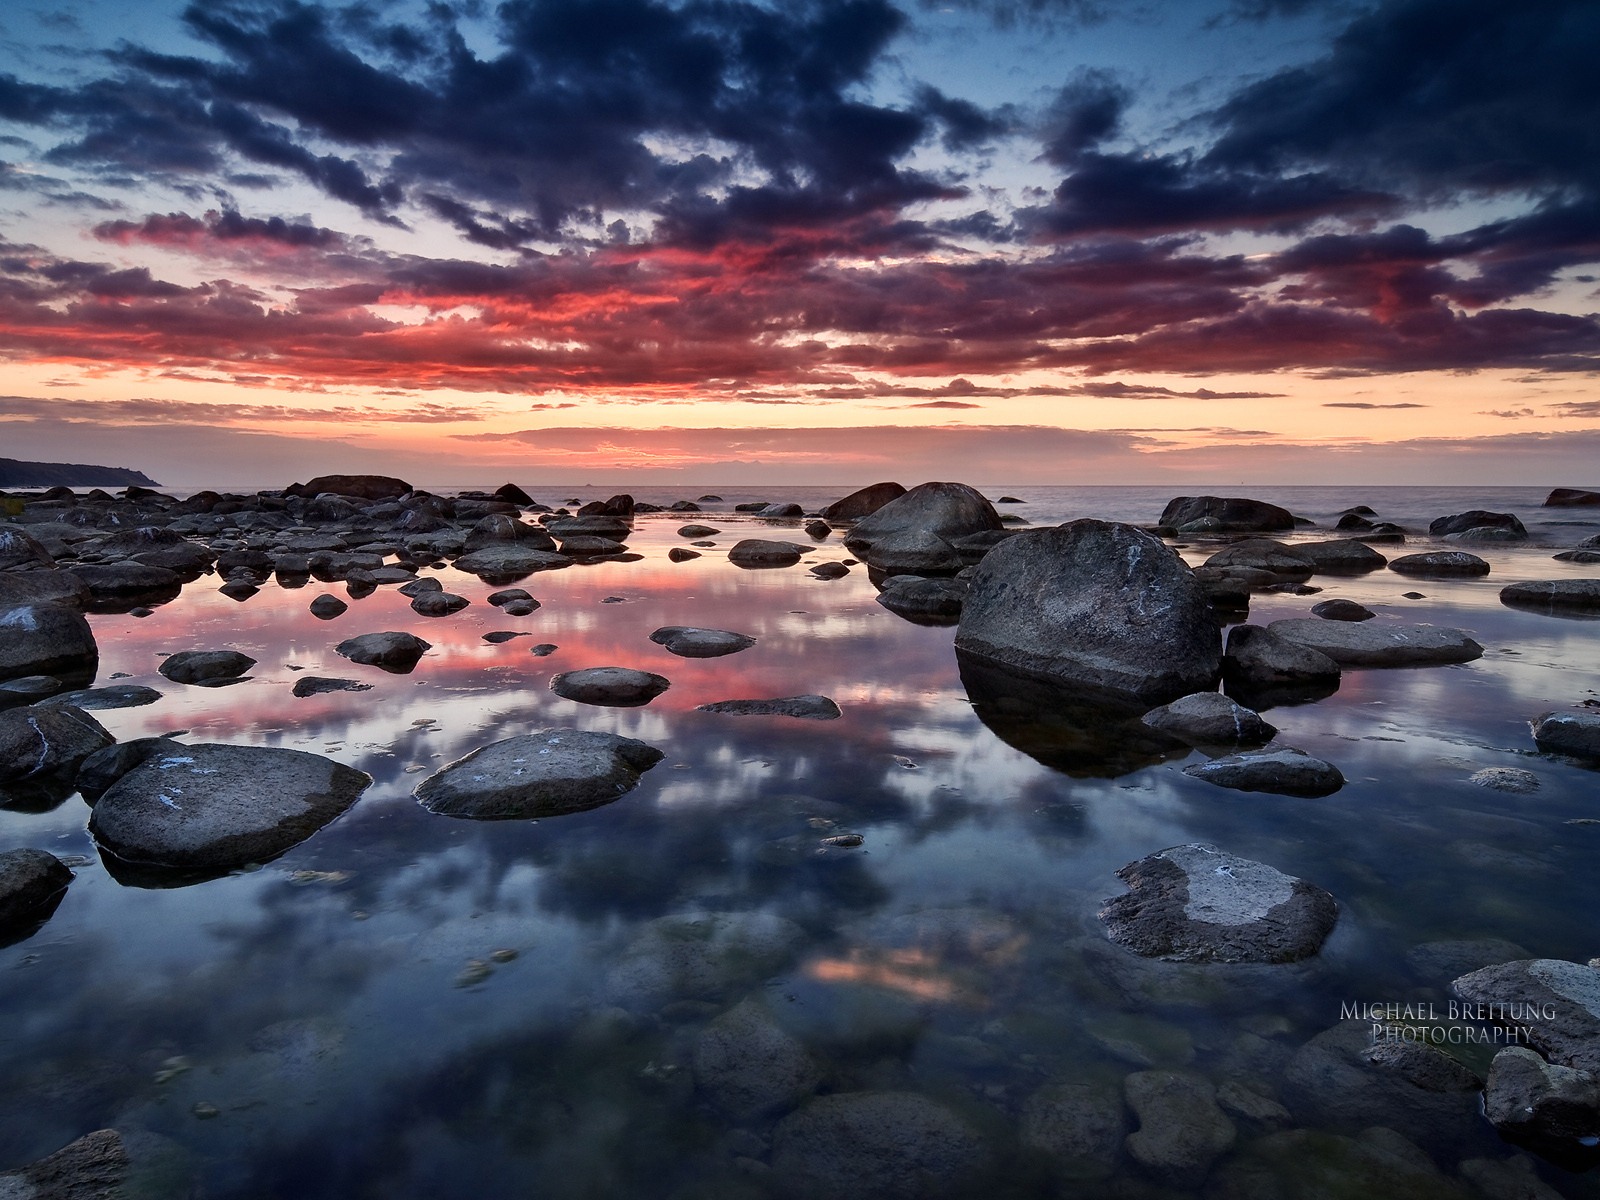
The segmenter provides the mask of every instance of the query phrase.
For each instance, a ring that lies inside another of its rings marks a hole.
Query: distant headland
[[[0,487],[107,486],[157,486],[156,482],[141,472],[127,468],[82,464],[30,462],[0,457]]]

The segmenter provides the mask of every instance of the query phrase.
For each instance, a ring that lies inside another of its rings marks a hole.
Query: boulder
[[[54,566],[54,559],[45,546],[24,530],[17,527],[0,525],[0,571],[7,571],[20,567],[41,567],[48,568]]]
[[[635,499],[629,494],[619,494],[602,501],[592,501],[580,507],[578,513],[580,517],[601,516],[631,518],[635,510]]]
[[[1491,567],[1484,559],[1470,553],[1461,551],[1430,551],[1403,556],[1389,561],[1389,569],[1404,575],[1431,578],[1478,577],[1489,574]]]
[[[832,561],[814,565],[808,569],[812,575],[821,580],[834,580],[849,574],[849,566],[842,562]]]
[[[780,1122],[773,1134],[772,1178],[784,1194],[807,1198],[827,1196],[834,1200],[935,1200],[939,1197],[972,1194],[961,1187],[985,1162],[987,1155],[979,1134],[958,1115],[928,1097],[913,1092],[847,1092],[818,1097]]]
[[[536,502],[525,490],[511,482],[507,482],[496,489],[493,494],[496,498],[525,507],[533,506]]]
[[[773,715],[807,719],[825,720],[838,718],[842,712],[834,701],[824,696],[810,694],[794,697],[767,699],[743,699],[722,701],[697,706],[696,711],[737,715]]]
[[[47,674],[72,682],[86,682],[92,678],[98,664],[98,647],[88,622],[80,612],[63,605],[41,602],[20,604],[0,608],[0,680]]]
[[[691,1056],[696,1086],[724,1115],[739,1121],[768,1116],[789,1109],[815,1090],[823,1075],[814,1058],[794,1036],[780,1026],[766,1007],[753,999],[747,999],[709,1024],[696,1038]]]
[[[607,538],[618,542],[625,541],[632,531],[628,521],[618,516],[601,514],[591,514],[585,516],[561,518],[549,521],[545,526],[548,532],[562,539],[580,536],[594,536]]]
[[[1467,512],[1441,517],[1430,522],[1429,533],[1437,538],[1488,529],[1501,530],[1513,534],[1520,540],[1527,538],[1526,529],[1514,514],[1492,512],[1484,510],[1472,510]]]
[[[1600,491],[1568,488],[1556,488],[1551,491],[1544,502],[1544,506],[1557,506],[1564,507],[1600,505]]]
[[[294,484],[285,489],[285,495],[311,498],[328,493],[372,501],[398,498],[413,491],[411,485],[395,477],[363,474],[333,474],[314,477],[305,484]]]
[[[1384,567],[1389,561],[1386,557],[1358,539],[1336,539],[1328,541],[1294,543],[1289,547],[1295,554],[1312,562],[1317,574],[1355,575],[1367,573]]]
[[[684,562],[701,557],[700,552],[679,546],[669,548],[668,555],[669,560],[676,563]]]
[[[1125,1139],[1130,1156],[1159,1181],[1181,1188],[1194,1188],[1202,1182],[1214,1162],[1236,1142],[1237,1128],[1217,1104],[1215,1088],[1206,1077],[1186,1071],[1141,1071],[1128,1075],[1124,1084],[1127,1103],[1139,1120],[1139,1128]]]
[[[1545,752],[1563,754],[1600,763],[1600,711],[1587,710],[1544,713],[1531,724],[1534,739],[1539,748]]]
[[[966,565],[965,559],[948,541],[934,533],[924,530],[908,530],[885,535],[874,541],[863,553],[870,568],[884,574],[891,575],[901,574],[926,575],[954,574]]]
[[[41,705],[68,705],[87,711],[139,707],[153,703],[161,698],[162,692],[142,685],[122,684],[112,684],[98,688],[82,689],[59,693],[40,702]]]
[[[1018,1133],[1023,1145],[1049,1156],[1054,1173],[1067,1180],[1103,1179],[1115,1174],[1129,1127],[1121,1094],[1112,1088],[1085,1083],[1048,1083],[1031,1094],[1022,1106]]]
[[[738,652],[755,645],[756,639],[736,632],[690,627],[662,627],[650,634],[650,640],[680,657],[693,658],[707,658],[718,657]]]
[[[96,803],[88,828],[104,851],[128,864],[216,874],[277,857],[346,811],[373,781],[369,775],[317,754],[277,747],[195,744],[151,756],[116,782]]]
[[[556,674],[550,681],[549,689],[564,698],[582,703],[613,707],[636,707],[645,705],[670,687],[670,681],[661,675],[629,668],[609,666],[583,669]]]
[[[933,625],[954,625],[959,618],[968,592],[968,582],[962,579],[930,578],[910,574],[889,576],[876,599],[879,604],[900,616],[915,623]],[[814,569],[820,578],[830,577]]]
[[[1315,564],[1310,558],[1299,553],[1299,547],[1292,547],[1273,539],[1255,538],[1236,542],[1211,555],[1203,565],[1209,568],[1246,569],[1268,572],[1279,579],[1305,580],[1316,570]]]
[[[1506,1141],[1525,1147],[1573,1170],[1583,1170],[1600,1160],[1600,1078],[1588,1071],[1552,1064],[1524,1046],[1502,1048],[1492,1062],[1484,1095],[1484,1114]]]
[[[181,590],[183,579],[178,573],[161,567],[147,566],[130,561],[112,563],[93,564],[83,563],[73,564],[68,570],[87,586],[94,601],[113,600],[131,597],[145,598],[158,596],[169,597],[176,596]]]
[[[595,535],[580,534],[565,537],[560,544],[560,553],[574,558],[593,558],[624,553],[627,548],[624,543],[608,538]]]
[[[1121,868],[1117,873],[1130,891],[1106,902],[1099,915],[1111,940],[1144,957],[1186,962],[1291,963],[1317,953],[1336,922],[1339,908],[1331,894],[1303,880],[1282,873],[1269,866],[1222,852],[1213,845],[1193,843],[1163,850]]]
[[[174,653],[163,660],[158,669],[163,676],[176,682],[205,685],[232,681],[244,675],[258,661],[237,651],[227,650],[203,651],[198,650]]]
[[[492,542],[479,549],[463,554],[453,562],[456,569],[490,580],[511,580],[539,571],[563,568],[572,565],[573,560],[565,555],[535,548],[523,542]]]
[[[702,524],[686,524],[677,530],[678,535],[684,537],[692,539],[699,539],[714,536],[722,531],[717,528]]]
[[[92,600],[91,591],[84,581],[69,571],[63,569],[33,570],[0,572],[0,610],[33,603],[51,603],[80,609]]]
[[[412,670],[424,652],[432,648],[431,644],[407,632],[390,631],[360,635],[341,641],[335,648],[338,654],[358,664],[377,666],[392,673],[405,674]]]
[[[1525,582],[1506,586],[1500,592],[1501,602],[1509,607],[1547,612],[1600,613],[1600,579],[1563,579],[1561,580]]]
[[[1320,653],[1344,666],[1404,666],[1472,662],[1483,655],[1483,648],[1463,630],[1428,626],[1414,626],[1384,623],[1354,623],[1327,621],[1316,618],[1292,618],[1269,623],[1268,630],[1279,638]]]
[[[822,541],[828,538],[833,532],[832,528],[826,521],[813,519],[807,522],[804,527],[806,533],[815,540]]]
[[[991,504],[975,489],[960,483],[933,482],[919,485],[856,523],[845,535],[845,542],[852,550],[861,551],[879,540],[893,535],[918,531],[933,534],[947,542],[979,532],[1003,528],[1000,517]]]
[[[784,567],[795,565],[809,548],[792,543],[762,539],[742,539],[729,550],[729,560],[737,566],[752,568]]]
[[[1295,522],[1292,514],[1279,506],[1247,498],[1222,498],[1213,496],[1176,497],[1167,504],[1157,522],[1158,527],[1185,532],[1268,532],[1293,529]]]
[[[1299,1128],[1270,1134],[1246,1145],[1218,1168],[1206,1192],[1208,1200],[1360,1200],[1365,1197],[1403,1197],[1407,1200],[1465,1200],[1462,1189],[1443,1175],[1428,1155],[1392,1129],[1373,1126],[1354,1137]],[[1519,1196],[1516,1200],[1532,1200],[1531,1196]]]
[[[1238,704],[1217,692],[1207,691],[1192,694],[1151,710],[1142,717],[1143,724],[1193,745],[1261,744],[1271,740],[1277,730],[1255,712]]]
[[[113,737],[91,717],[80,709],[63,705],[37,705],[0,711],[0,784],[21,783],[70,774],[89,755],[114,741]]]
[[[0,1173],[0,1196],[8,1200],[118,1200],[125,1195],[124,1185],[130,1173],[130,1159],[120,1134],[111,1129],[103,1129],[85,1135],[46,1157],[11,1171]]]
[[[1343,787],[1344,778],[1335,766],[1291,747],[1235,754],[1184,767],[1184,774],[1219,786],[1244,791],[1263,792],[1311,798],[1329,795]]]
[[[75,784],[88,803],[92,804],[122,777],[154,755],[161,753],[182,754],[184,745],[169,737],[154,736],[115,743],[98,750],[86,757],[76,772]]]
[[[997,545],[973,570],[954,645],[964,654],[1018,674],[1143,703],[1158,704],[1214,686],[1220,670],[1221,637],[1202,587],[1179,557],[1156,538],[1131,526],[1085,519],[1055,528],[1021,533]]]
[[[411,600],[411,608],[420,615],[430,617],[440,617],[450,615],[467,607],[471,603],[464,597],[441,590],[422,592]]]
[[[875,513],[889,503],[905,495],[907,490],[897,482],[883,482],[864,487],[821,509],[821,516],[828,521],[856,521]]]
[[[422,782],[415,790],[415,796],[427,810],[441,815],[479,820],[541,818],[588,810],[612,802],[639,784],[640,776],[663,758],[662,752],[638,740],[608,733],[565,729],[544,729],[487,745],[446,766]]]
[[[1311,609],[1312,614],[1320,619],[1353,622],[1358,622],[1373,619],[1377,615],[1371,610],[1356,602],[1345,599],[1330,599],[1314,605]]]
[[[73,878],[72,872],[53,855],[43,850],[27,848],[0,852],[0,938],[49,916]]]
[[[329,594],[323,594],[316,597],[309,605],[309,611],[317,618],[323,620],[330,620],[339,616],[348,610],[348,604],[336,596]]]
[[[1223,667],[1230,691],[1267,695],[1304,690],[1311,695],[1337,689],[1341,675],[1339,664],[1325,654],[1280,637],[1266,627],[1244,624],[1229,629]]]
[[[1471,1007],[1466,1019],[1479,1019],[1517,1030],[1520,1040],[1554,1064],[1600,1075],[1600,969],[1582,963],[1553,959],[1522,959],[1483,968],[1455,979],[1450,989]]]
[[[360,691],[371,690],[373,685],[343,678],[304,675],[297,678],[292,689],[292,695],[297,698],[302,698],[339,691]]]
[[[495,544],[517,544],[529,550],[555,551],[555,539],[544,526],[522,521],[508,514],[490,514],[480,519],[467,533],[464,544],[468,553]]]
[[[796,503],[788,502],[778,502],[765,505],[756,511],[757,516],[770,519],[796,519],[804,516],[804,510],[802,506]]]

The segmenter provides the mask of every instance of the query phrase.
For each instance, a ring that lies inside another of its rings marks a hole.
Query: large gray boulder
[[[1336,923],[1339,908],[1331,893],[1266,865],[1228,854],[1211,845],[1193,843],[1165,849],[1121,868],[1117,873],[1130,891],[1107,901],[1099,914],[1110,939],[1143,956],[1181,962],[1286,963],[1315,955]]]
[[[88,828],[104,851],[129,864],[202,872],[221,872],[277,857],[346,811],[372,782],[371,776],[320,755],[278,747],[196,744],[153,755],[118,780],[97,802]]]
[[[284,490],[286,495],[310,498],[326,493],[372,501],[400,498],[413,490],[410,484],[398,478],[371,474],[331,474],[314,477],[305,484],[294,484]]]
[[[965,559],[945,538],[926,530],[914,529],[884,535],[873,542],[864,552],[867,563],[874,570],[887,575],[909,574],[926,576],[930,575],[953,574],[966,565]]]
[[[1467,1020],[1477,1018],[1516,1029],[1523,1041],[1553,1063],[1600,1075],[1600,969],[1575,962],[1553,959],[1523,959],[1483,968],[1455,979],[1451,990],[1471,1007]]]
[[[392,673],[403,674],[411,671],[425,651],[431,648],[431,644],[407,632],[399,630],[359,635],[342,641],[334,648],[339,655],[359,664],[377,666]]]
[[[1320,653],[1344,666],[1405,666],[1459,663],[1476,660],[1482,656],[1484,649],[1463,630],[1443,627],[1402,625],[1376,621],[1357,623],[1327,621],[1316,618],[1291,618],[1270,623],[1266,628],[1277,637]]]
[[[922,1094],[907,1092],[848,1092],[819,1097],[780,1122],[773,1135],[772,1175],[785,1194],[807,1198],[826,1196],[838,1200],[924,1200],[953,1195],[986,1160],[985,1147],[977,1131],[955,1113]]]
[[[1178,497],[1168,502],[1157,522],[1158,526],[1184,532],[1269,532],[1294,529],[1294,517],[1288,510],[1268,503],[1246,498],[1225,498],[1213,496]]]
[[[55,560],[45,546],[24,530],[17,527],[0,525],[0,571],[7,571],[20,567],[52,567]]]
[[[918,531],[932,534],[948,542],[984,531],[1004,528],[999,515],[990,503],[976,490],[964,484],[948,482],[932,482],[919,485],[856,523],[845,536],[846,546],[859,551],[886,537]]]
[[[1203,565],[1210,568],[1257,570],[1267,572],[1281,580],[1305,580],[1316,571],[1316,565],[1311,558],[1300,553],[1300,548],[1267,538],[1252,538],[1236,542],[1211,555]]]
[[[582,703],[612,707],[636,707],[645,705],[670,687],[670,681],[664,676],[631,668],[604,666],[559,673],[549,681],[550,690],[567,699]]]
[[[1554,611],[1578,613],[1600,613],[1600,579],[1564,579],[1549,581],[1533,581],[1509,585],[1500,591],[1501,602],[1509,607],[1528,609],[1536,611]]]
[[[1554,488],[1543,502],[1544,506],[1558,506],[1562,507],[1600,505],[1600,491],[1569,488]]]
[[[1350,575],[1367,573],[1384,567],[1389,562],[1385,556],[1359,540],[1346,538],[1326,541],[1295,543],[1290,547],[1295,554],[1312,562],[1318,574]]]
[[[36,922],[49,914],[73,878],[71,871],[53,855],[45,851],[31,848],[0,852],[0,937],[9,932]]]
[[[1541,750],[1600,762],[1600,711],[1592,710],[1550,712],[1542,715],[1531,724],[1535,742]]]
[[[0,784],[46,779],[72,771],[88,756],[115,740],[109,733],[84,711],[68,705],[31,706],[0,711]]]
[[[697,1087],[726,1115],[740,1121],[788,1110],[816,1089],[823,1075],[814,1058],[794,1036],[777,1023],[770,1011],[755,999],[747,999],[715,1020],[696,1037],[691,1059]]]
[[[227,650],[204,651],[203,650],[177,652],[164,659],[158,669],[163,676],[176,682],[203,685],[230,682],[244,675],[258,661],[237,651]]]
[[[1600,1078],[1591,1072],[1550,1063],[1528,1048],[1516,1046],[1500,1050],[1493,1060],[1484,1093],[1484,1114],[1505,1140],[1523,1146],[1576,1170],[1581,1170],[1600,1159]]]
[[[545,729],[487,745],[442,768],[415,789],[416,798],[430,811],[447,816],[475,819],[542,818],[591,809],[612,802],[638,785],[641,774],[661,760],[663,753],[641,741],[608,733],[563,729]]]
[[[821,509],[821,517],[831,521],[855,521],[871,515],[889,503],[905,495],[908,490],[896,482],[883,482],[864,487]]]
[[[1232,627],[1228,633],[1224,666],[1231,687],[1236,682],[1258,690],[1280,687],[1338,685],[1341,675],[1340,665],[1326,654],[1280,636],[1267,627],[1245,624]]]
[[[997,545],[974,570],[955,639],[956,648],[966,655],[1016,673],[1146,704],[1158,704],[1214,686],[1220,670],[1221,638],[1203,588],[1183,561],[1156,537],[1128,525],[1085,519],[1050,529],[1023,532]]]
[[[1429,533],[1440,538],[1483,530],[1501,530],[1515,535],[1520,539],[1526,539],[1526,529],[1515,515],[1481,510],[1473,510],[1466,512],[1437,518],[1430,522]]]
[[[1345,781],[1341,772],[1333,765],[1292,747],[1278,747],[1270,749],[1236,754],[1190,765],[1184,768],[1184,774],[1222,787],[1249,792],[1262,792],[1311,798],[1326,796],[1340,789]]]
[[[98,664],[98,648],[86,617],[74,609],[51,603],[29,603],[0,608],[0,680],[50,673],[64,679],[91,678]]]

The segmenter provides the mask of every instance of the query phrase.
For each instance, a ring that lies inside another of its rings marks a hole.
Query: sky
[[[1078,484],[1394,483],[1600,485],[1600,8],[1590,0],[511,0],[207,0],[18,0],[0,12],[0,457],[134,466],[169,486],[280,486],[326,470],[383,471],[419,481],[859,484],[887,478]]]

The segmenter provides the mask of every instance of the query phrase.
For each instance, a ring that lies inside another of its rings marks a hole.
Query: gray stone
[[[1236,542],[1211,555],[1204,564],[1207,568],[1242,569],[1266,571],[1278,579],[1304,580],[1314,573],[1315,565],[1311,559],[1299,553],[1299,549],[1272,539],[1258,538]]]
[[[76,774],[75,784],[87,802],[92,805],[107,790],[126,774],[158,753],[183,753],[184,746],[171,737],[152,736],[113,744],[96,751],[83,760]]]
[[[412,599],[411,608],[421,616],[440,617],[450,615],[467,607],[470,602],[465,597],[440,590],[421,593]]]
[[[311,676],[299,676],[292,689],[292,695],[297,698],[304,698],[316,695],[340,691],[360,691],[371,690],[373,685],[342,678]]]
[[[1515,1046],[1500,1050],[1492,1062],[1484,1095],[1484,1114],[1503,1138],[1574,1169],[1582,1169],[1600,1159],[1600,1080],[1590,1071],[1549,1063],[1528,1048]]]
[[[608,556],[624,552],[627,548],[624,542],[594,535],[580,535],[566,536],[560,543],[560,553],[572,557],[588,558]]]
[[[323,620],[330,620],[342,614],[348,610],[348,604],[339,598],[330,594],[324,594],[316,597],[309,605],[309,611],[317,618]]]
[[[371,776],[319,755],[277,747],[195,744],[151,756],[115,783],[96,805],[88,827],[103,850],[130,864],[202,871],[223,871],[277,857],[346,811],[372,782]]]
[[[1544,611],[1555,611],[1585,613],[1600,612],[1600,579],[1564,579],[1551,581],[1535,581],[1508,585],[1501,590],[1500,599],[1506,606]]]
[[[871,515],[889,503],[905,495],[907,490],[897,482],[883,482],[864,487],[821,509],[821,517],[831,521],[855,521]]]
[[[358,664],[377,666],[392,673],[409,673],[425,651],[431,649],[431,644],[407,632],[391,631],[360,635],[342,641],[335,648],[338,654]]]
[[[1464,1192],[1444,1177],[1426,1153],[1389,1128],[1370,1128],[1353,1137],[1301,1128],[1267,1135],[1246,1145],[1218,1169],[1206,1192],[1207,1200],[1364,1200],[1393,1197],[1408,1200],[1467,1200]]]
[[[1486,967],[1455,979],[1451,991],[1474,1007],[1473,1013],[1487,1021],[1519,1029],[1526,1043],[1556,1064],[1600,1075],[1600,969],[1580,963],[1551,959],[1524,959]]]
[[[1127,525],[1081,519],[1060,527],[1020,533],[996,546],[974,569],[954,645],[963,654],[1007,671],[1146,704],[1159,704],[1214,685],[1220,669],[1221,637],[1202,586],[1178,556],[1151,535]]]
[[[1483,655],[1483,648],[1463,630],[1439,627],[1392,624],[1386,622],[1356,623],[1326,621],[1315,618],[1296,618],[1271,622],[1267,629],[1279,638],[1316,651],[1342,665],[1351,666],[1404,666],[1459,663],[1475,660]]]
[[[46,779],[75,770],[84,759],[114,740],[108,732],[82,710],[66,705],[31,706],[0,711],[0,783],[13,783]]]
[[[680,657],[693,658],[707,658],[718,657],[738,652],[755,645],[756,639],[736,632],[692,627],[662,627],[650,634],[650,640]]]
[[[1367,573],[1384,567],[1388,561],[1386,557],[1358,539],[1343,538],[1325,541],[1294,543],[1289,547],[1294,553],[1312,562],[1318,574],[1350,575]]]
[[[878,603],[896,614],[914,622],[932,624],[953,624],[958,620],[969,589],[967,581],[961,579],[927,578],[915,575],[896,575],[886,579],[876,599]]]
[[[162,693],[146,686],[127,684],[110,684],[102,687],[70,691],[56,694],[40,702],[41,705],[68,705],[87,711],[115,709],[145,706],[161,699]]]
[[[1156,1179],[1175,1187],[1193,1188],[1201,1183],[1218,1157],[1232,1147],[1238,1135],[1235,1125],[1217,1105],[1214,1086],[1205,1077],[1188,1072],[1148,1071],[1131,1073],[1125,1080],[1125,1099],[1139,1120],[1139,1128],[1125,1139],[1130,1156]]]
[[[201,685],[237,679],[256,664],[256,660],[239,652],[230,650],[186,651],[176,653],[163,660],[158,669],[163,676],[176,682]]]
[[[768,1116],[791,1108],[816,1089],[823,1075],[814,1058],[792,1034],[779,1026],[765,1006],[749,998],[716,1019],[699,1034],[693,1046],[692,1063],[697,1086],[725,1115],[739,1121]]]
[[[1490,566],[1487,561],[1471,553],[1460,551],[1430,551],[1403,556],[1390,561],[1389,569],[1401,574],[1410,576],[1439,578],[1484,576],[1490,573]]]
[[[120,1135],[110,1128],[87,1134],[50,1155],[20,1168],[0,1174],[0,1200],[120,1200],[130,1169],[130,1159]]]
[[[562,729],[545,729],[487,745],[444,767],[417,786],[415,797],[430,811],[447,816],[475,819],[512,819],[550,817],[594,808],[612,802],[638,785],[641,774],[661,760],[662,752],[640,741],[607,733]]]
[[[516,544],[532,550],[551,551],[555,550],[555,540],[545,527],[522,521],[511,515],[502,513],[485,515],[467,532],[464,545],[467,551],[472,552],[494,544]]]
[[[1069,1180],[1105,1179],[1116,1172],[1129,1126],[1120,1089],[1083,1083],[1052,1083],[1039,1088],[1025,1100],[1020,1114],[1019,1135],[1023,1144],[1049,1156],[1056,1175]]]
[[[1526,529],[1514,514],[1499,513],[1482,510],[1472,510],[1467,512],[1434,519],[1429,526],[1429,534],[1438,537],[1445,537],[1483,530],[1497,530],[1514,535],[1521,540],[1526,538]]]
[[[28,848],[0,852],[0,933],[37,921],[43,916],[48,916],[54,904],[72,881],[72,872],[54,856],[46,851]]]
[[[772,715],[821,720],[834,719],[842,715],[838,705],[828,697],[811,694],[801,696],[770,699],[745,699],[721,701],[697,706],[696,711],[738,715]]]
[[[833,533],[832,527],[824,520],[811,520],[806,523],[804,527],[806,533],[817,541],[825,540]]]
[[[91,592],[87,585],[75,575],[65,569],[33,570],[0,572],[0,610],[10,609],[19,605],[40,603],[57,604],[71,608],[82,607],[91,601]]]
[[[606,979],[612,995],[627,1005],[657,1008],[671,1000],[711,998],[767,978],[787,965],[807,939],[803,930],[793,922],[762,910],[742,912],[676,914],[649,921],[619,954]]]
[[[811,574],[822,580],[831,580],[841,578],[849,574],[849,567],[841,562],[823,562],[809,568]]]
[[[728,557],[731,562],[742,567],[784,567],[796,564],[808,548],[793,543],[761,539],[742,539],[730,549]]]
[[[804,517],[804,508],[797,503],[787,502],[768,503],[756,511],[756,515],[769,519],[789,519]]]
[[[1295,523],[1293,515],[1281,507],[1253,499],[1200,496],[1196,497],[1178,497],[1168,502],[1157,522],[1160,527],[1199,532],[1268,532],[1293,529]]]
[[[1147,712],[1142,719],[1144,724],[1191,744],[1202,745],[1257,744],[1270,741],[1277,729],[1265,721],[1255,712],[1214,691],[1194,693]]]
[[[1244,624],[1229,629],[1224,664],[1230,683],[1238,681],[1257,687],[1338,684],[1341,676],[1341,666],[1326,654],[1282,637],[1267,627]]]
[[[123,560],[123,562],[94,564],[82,563],[72,565],[68,570],[82,581],[96,599],[171,593],[175,594],[181,590],[182,578],[177,572],[163,568]]]
[[[58,678],[51,675],[31,675],[8,680],[0,684],[0,704],[26,704],[40,701],[60,692],[66,685]]]
[[[1110,939],[1145,957],[1185,962],[1285,963],[1316,954],[1337,921],[1338,907],[1333,897],[1322,889],[1263,864],[1227,854],[1210,845],[1193,843],[1164,850],[1123,867],[1116,873],[1130,888],[1126,894],[1107,900],[1099,914]]]
[[[497,590],[489,594],[486,599],[489,604],[497,607],[506,605],[513,602],[532,602],[537,606],[537,602],[525,589],[514,587]],[[442,590],[441,584],[434,590]],[[438,583],[437,579],[429,582]]]
[[[710,537],[722,532],[719,528],[701,524],[686,524],[677,530],[678,535],[692,539],[697,539]]]
[[[574,561],[565,555],[535,548],[523,543],[495,542],[460,556],[452,564],[459,570],[486,578],[518,577],[539,571],[569,567]]]
[[[1540,750],[1600,762],[1600,711],[1592,710],[1546,712],[1531,723],[1533,738]]]
[[[98,664],[98,648],[88,622],[81,612],[63,605],[40,602],[0,607],[0,680],[44,674],[87,682],[81,676],[92,676]]]
[[[698,551],[679,546],[669,548],[668,555],[669,560],[676,563],[689,561],[701,557]]]
[[[550,690],[567,699],[582,703],[613,707],[637,707],[647,704],[670,687],[670,681],[661,675],[629,668],[608,666],[583,669],[556,674],[549,682]]]
[[[1357,622],[1373,619],[1376,615],[1373,611],[1356,602],[1345,599],[1328,599],[1312,606],[1311,611],[1314,616],[1326,620]]]
[[[1532,772],[1518,768],[1483,768],[1469,776],[1469,782],[1481,787],[1512,794],[1530,794],[1539,789],[1539,778]]]
[[[18,567],[50,567],[54,565],[54,559],[46,547],[26,531],[17,527],[0,525],[0,571],[8,571]]]
[[[1561,487],[1553,489],[1543,503],[1547,506],[1577,506],[1600,505],[1600,491]]]
[[[826,1196],[833,1200],[923,1200],[952,1195],[985,1163],[986,1152],[979,1134],[955,1113],[921,1094],[906,1092],[852,1092],[819,1097],[781,1121],[774,1133],[772,1161],[774,1180],[787,1195],[809,1198]]]
[[[925,575],[953,574],[965,565],[965,560],[947,540],[927,530],[909,529],[880,536],[868,546],[864,553],[868,565],[876,571],[890,575],[904,574]]]
[[[1329,795],[1341,788],[1345,782],[1341,772],[1331,764],[1291,747],[1278,748],[1236,754],[1184,767],[1184,774],[1223,787],[1242,791],[1261,792],[1312,798]]]
[[[919,485],[859,520],[845,535],[845,543],[854,550],[860,551],[880,540],[898,534],[924,531],[948,542],[980,531],[1002,529],[1002,522],[992,505],[975,489],[961,483],[931,482]],[[824,516],[833,515],[825,509]]]

